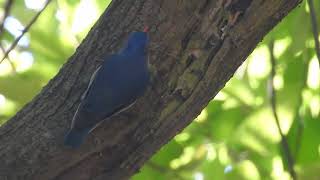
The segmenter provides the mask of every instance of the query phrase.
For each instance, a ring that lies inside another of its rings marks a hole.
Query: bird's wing
[[[119,71],[119,67],[121,68],[118,63],[122,60],[123,57],[116,55],[112,55],[105,59],[104,63],[99,67],[94,72],[91,77],[87,88],[81,97],[81,102],[73,118],[72,125],[73,128],[81,129],[85,127],[96,127],[96,124],[108,117],[121,110],[132,103],[133,102],[127,102],[128,104],[124,103],[117,98],[119,93],[114,84],[118,82],[117,75]]]
[[[119,105],[118,107],[114,107],[114,110],[104,116],[96,116],[96,114],[94,113],[85,111],[82,107],[82,104],[79,105],[73,118],[71,127],[74,128],[79,129],[83,129],[90,128],[89,133],[102,123],[105,119],[114,115],[116,115],[126,110],[135,104],[136,100],[133,101],[128,104],[124,105]]]
[[[84,100],[87,95],[92,84],[92,83],[101,67],[101,64],[93,73],[90,78],[89,84],[88,85],[84,93],[82,94],[81,99],[81,100],[82,101]],[[75,112],[72,120],[71,127],[74,127],[75,123],[75,119],[78,115],[78,112],[80,107],[82,103],[83,102],[81,102],[80,103],[77,108],[76,112]]]
[[[140,94],[143,89],[138,85],[140,82],[136,80],[135,75],[140,67],[132,66],[128,67],[128,58],[132,58],[132,57],[117,55],[113,55],[106,59],[102,66],[96,70],[93,74],[88,87],[86,91],[83,96],[82,100],[74,117],[73,127],[80,129],[88,128],[89,127],[93,129],[105,119],[124,110],[134,103],[136,99]]]
[[[103,118],[96,124],[90,129],[89,133],[92,131],[102,123],[105,119],[114,115],[116,115],[128,109],[135,104],[136,100],[133,101],[133,102],[128,105],[125,105],[121,106],[115,110],[115,111],[110,114],[109,114],[105,117]]]
[[[81,97],[81,101],[84,100],[85,96],[86,97],[89,90],[92,84],[92,83],[94,80],[97,74],[101,67],[101,64],[93,73],[91,76],[88,86],[84,93],[83,93]]]

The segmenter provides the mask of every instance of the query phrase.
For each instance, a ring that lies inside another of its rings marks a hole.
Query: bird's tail
[[[82,143],[83,143],[86,136],[88,135],[89,131],[85,130],[80,131],[82,130],[71,129],[67,134],[65,137],[64,142],[65,145],[68,146],[72,147],[73,148],[79,148]]]

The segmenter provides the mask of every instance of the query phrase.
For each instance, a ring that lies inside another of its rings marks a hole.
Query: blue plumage
[[[134,103],[136,99],[144,93],[149,81],[149,74],[146,53],[146,49],[148,42],[148,37],[146,32],[132,32],[126,45],[118,54],[114,54],[106,58],[103,63],[93,74],[87,89],[81,98],[81,102],[73,118],[71,128],[65,138],[65,145],[75,148],[79,147],[83,142],[85,137],[98,125],[106,118],[111,116],[121,111]]]

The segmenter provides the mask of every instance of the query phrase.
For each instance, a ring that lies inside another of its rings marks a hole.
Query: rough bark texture
[[[189,124],[226,83],[254,48],[271,29],[292,9],[299,4],[301,0],[254,0],[234,26],[229,29],[224,38],[222,30],[228,23],[229,12],[221,7],[220,2],[213,0],[140,0],[134,1],[114,0],[72,56],[59,72],[37,96],[0,129],[0,179],[45,180],[49,179],[70,180],[127,179],[135,173],[151,155]],[[101,57],[107,52],[113,52],[118,49],[129,32],[141,29],[147,23],[151,28],[150,62],[152,66],[153,82],[145,95],[129,110],[107,120],[88,137],[85,144],[78,150],[67,149],[62,143],[82,93],[85,89],[91,74],[100,62]],[[201,49],[196,51],[192,49]]]

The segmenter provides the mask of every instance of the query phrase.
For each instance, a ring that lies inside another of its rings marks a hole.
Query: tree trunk
[[[230,18],[235,12],[222,7],[221,2],[210,0],[142,0],[132,1],[114,0],[95,25],[73,55],[69,59],[59,72],[37,96],[0,129],[0,179],[46,180],[50,179],[69,180],[128,179],[158,150],[191,122],[226,83],[246,58],[267,33],[291,10],[301,2],[301,0],[253,0],[250,5],[232,27]],[[74,150],[66,148],[63,144],[64,136],[70,126],[72,117],[79,103],[80,97],[86,88],[91,74],[100,63],[106,52],[116,52],[126,38],[129,32],[142,29],[146,23],[150,28],[151,44],[149,48],[149,61],[153,76],[151,85],[144,96],[131,108],[120,114],[108,119],[90,135],[80,149]]]

